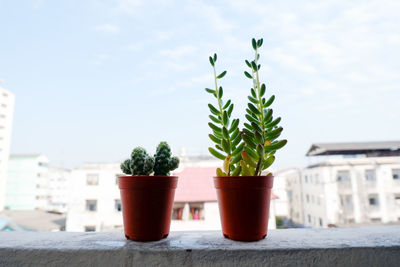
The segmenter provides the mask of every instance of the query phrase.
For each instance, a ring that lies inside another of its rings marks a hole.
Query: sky
[[[134,147],[143,146],[152,154],[160,141],[168,141],[176,155],[184,147],[188,155],[208,155],[209,136],[207,103],[214,103],[214,98],[205,92],[203,88],[213,86],[212,70],[207,56],[218,53],[217,72],[228,71],[220,83],[224,90],[224,95],[235,103],[234,116],[243,120],[251,83],[242,73],[247,68],[243,60],[252,58],[251,38],[264,38],[260,61],[262,66],[260,79],[267,85],[267,94],[277,96],[273,106],[275,116],[282,116],[283,138],[288,139],[288,144],[278,152],[274,168],[303,167],[309,161],[304,155],[312,143],[329,142],[400,140],[400,1],[375,0],[349,1],[233,1],[155,1],[133,0],[93,1],[0,0],[0,72],[1,86],[15,94],[16,98],[11,149],[11,153],[42,153],[49,158],[51,165],[71,168],[78,167],[84,162],[116,162],[127,158]]]

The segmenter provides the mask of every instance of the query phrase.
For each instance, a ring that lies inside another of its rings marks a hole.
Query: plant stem
[[[259,105],[259,109],[261,113],[259,116],[260,122],[261,122],[262,136],[263,142],[265,142],[265,133],[264,120],[263,105],[262,101],[260,83],[259,79],[258,66],[258,50],[256,47],[255,52],[255,62],[257,69],[255,72],[256,76],[257,93],[258,97]],[[261,175],[260,167],[262,160],[262,158],[260,158],[257,163],[257,166],[255,172],[256,176],[259,172],[259,175]]]

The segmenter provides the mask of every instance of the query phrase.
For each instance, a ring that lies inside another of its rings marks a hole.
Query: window
[[[89,173],[86,175],[87,185],[98,185],[99,175],[97,174]]]
[[[38,166],[44,167],[48,167],[48,163],[44,162],[40,162],[39,161]]]
[[[314,203],[314,195],[312,195],[311,198],[311,202]]]
[[[348,171],[338,171],[337,176],[337,181],[342,182],[350,182],[350,172]]]
[[[119,212],[122,210],[121,200],[119,199],[115,199],[115,210]]]
[[[321,198],[319,195],[316,199],[317,201],[317,205],[320,205],[321,203]]]
[[[323,225],[323,222],[322,218],[319,218],[319,224],[322,228]]]
[[[395,194],[394,197],[395,205],[398,207],[400,207],[400,194]]]
[[[94,226],[85,226],[85,232],[92,232],[96,231],[96,227]]]
[[[173,207],[172,220],[182,220],[183,213],[184,207],[184,203],[174,203]]]
[[[306,174],[304,177],[305,183],[308,183],[308,178]]]
[[[306,194],[306,200],[308,204],[310,200],[310,199],[308,194]]]
[[[311,215],[308,214],[307,216],[308,218],[308,222],[311,223]]]
[[[372,206],[377,206],[379,205],[378,196],[376,195],[372,195],[374,196],[369,196],[369,205]]]
[[[392,176],[394,180],[400,180],[400,169],[392,169]]]
[[[86,210],[89,211],[97,211],[97,200],[86,200]]]
[[[119,184],[118,179],[119,181],[119,175],[116,175],[115,180],[115,184],[118,185]]]
[[[365,179],[368,181],[376,181],[376,175],[375,170],[371,169],[369,170],[365,170]]]
[[[204,220],[204,203],[189,203],[189,209],[190,211],[189,216],[189,220]]]

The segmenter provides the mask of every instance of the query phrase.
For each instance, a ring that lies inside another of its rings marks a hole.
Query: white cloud
[[[95,27],[95,30],[99,32],[110,33],[115,34],[120,32],[120,28],[118,26],[110,24],[103,24]]]
[[[160,51],[160,54],[165,56],[174,58],[194,54],[199,49],[195,46],[191,45],[185,45],[172,49],[164,49]]]

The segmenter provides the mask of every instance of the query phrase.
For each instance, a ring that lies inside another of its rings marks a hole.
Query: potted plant
[[[275,96],[266,97],[266,85],[260,83],[259,74],[260,67],[258,50],[262,45],[263,39],[256,40],[252,38],[252,46],[254,50],[254,57],[253,61],[244,60],[250,70],[244,72],[245,76],[253,81],[245,114],[246,120],[243,129],[239,130],[239,119],[232,119],[231,117],[234,106],[231,100],[223,101],[223,88],[218,86],[218,81],[227,74],[225,70],[217,76],[216,67],[217,55],[210,56],[209,60],[214,72],[214,89],[205,88],[207,92],[213,95],[217,101],[217,105],[208,104],[211,113],[209,125],[213,133],[208,136],[215,143],[215,147],[210,147],[209,152],[214,156],[223,161],[223,168],[217,168],[214,182],[217,192],[222,227],[223,235],[229,239],[244,241],[253,241],[262,239],[267,235],[270,199],[273,182],[273,175],[266,170],[275,161],[275,152],[286,144],[288,140],[277,140],[283,131],[282,127],[277,127],[282,118],[273,119],[273,111],[270,106],[274,102]]]
[[[121,196],[124,227],[125,235],[127,239],[138,241],[153,241],[162,239],[168,236],[169,232],[175,191],[178,177],[174,176],[170,176],[170,172],[178,167],[180,160],[176,157],[171,157],[171,151],[169,145],[165,142],[161,142],[158,146],[154,157],[147,154],[146,150],[140,147],[136,147],[131,154],[131,158],[124,161],[121,165],[121,170],[129,176],[119,176],[119,185]],[[152,172],[155,175],[151,176]]]

